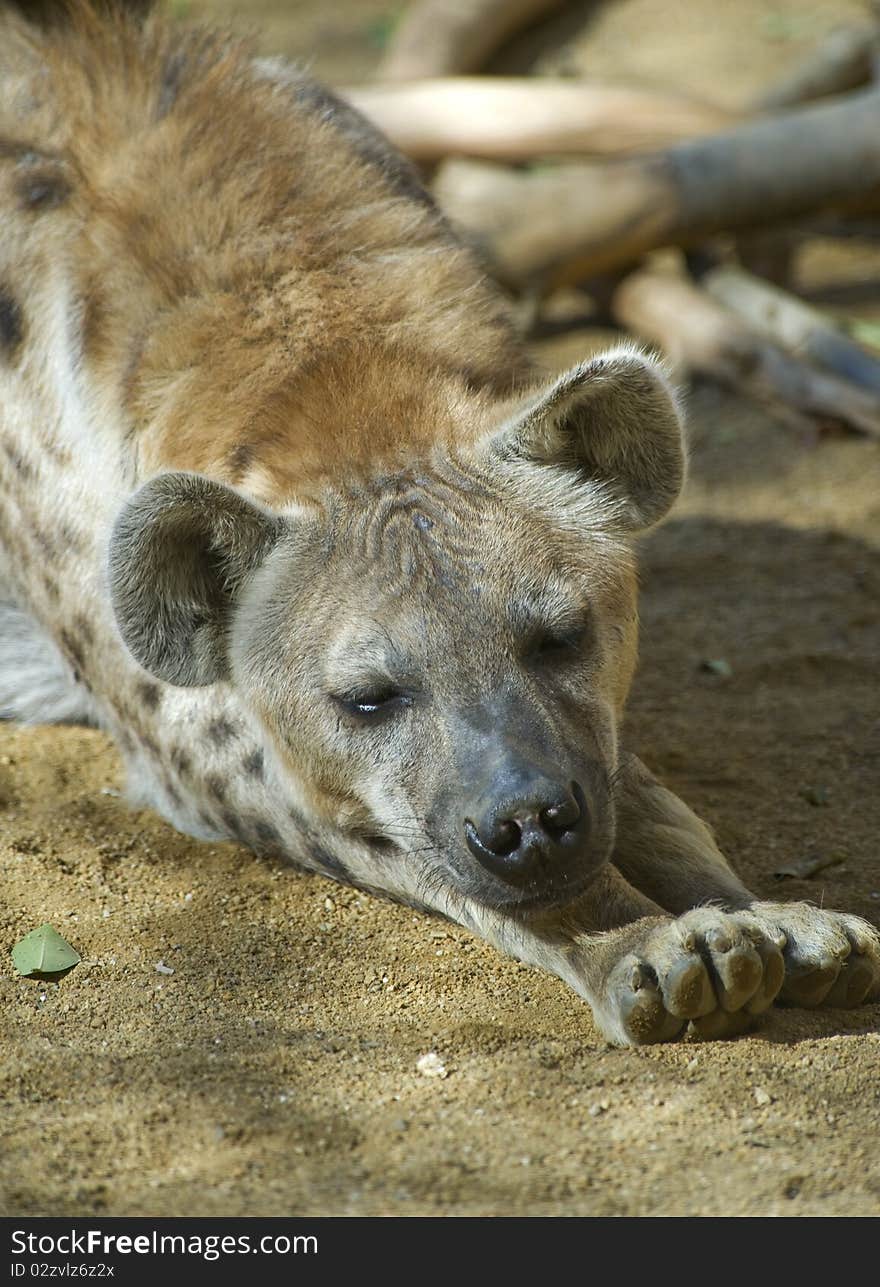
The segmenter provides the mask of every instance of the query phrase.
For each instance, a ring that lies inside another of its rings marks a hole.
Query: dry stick
[[[767,338],[777,342],[786,349],[828,369],[838,376],[880,395],[880,360],[844,334],[820,312],[793,296],[732,265],[725,265],[705,274],[701,280],[702,287],[715,299],[728,308],[742,321]]]
[[[480,70],[496,50],[511,36],[561,7],[565,0],[417,0],[407,11],[393,35],[378,73],[380,79],[399,81],[459,74]]]
[[[434,190],[453,219],[483,241],[500,277],[511,284],[554,286],[612,270],[662,245],[688,245],[720,232],[766,225],[832,207],[865,207],[880,200],[880,91],[874,89],[743,125],[729,132],[681,144],[639,159],[564,165],[534,172],[516,172],[471,161],[451,161],[441,169]]]
[[[880,436],[880,399],[837,377],[821,372],[783,350],[780,346],[762,336],[710,295],[686,279],[648,269],[632,273],[618,287],[611,304],[617,322],[665,350],[673,361],[754,398],[787,419],[791,408],[815,418],[840,422],[873,436]]]
[[[646,151],[728,128],[739,119],[737,114],[675,94],[547,79],[459,77],[389,85],[360,86],[343,91],[350,102],[363,113],[403,152],[419,162],[432,162],[454,154],[494,160],[519,161],[542,155],[615,155]]]

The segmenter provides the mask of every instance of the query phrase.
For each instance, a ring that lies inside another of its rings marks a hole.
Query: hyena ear
[[[582,478],[602,482],[618,503],[621,526],[630,531],[644,529],[664,517],[680,493],[685,473],[683,427],[675,395],[656,360],[636,351],[620,348],[579,364],[535,396],[493,439],[493,449],[504,458],[552,464],[577,471]]]
[[[128,499],[115,523],[109,546],[109,576],[112,601],[121,636],[139,664],[159,679],[178,686],[203,686],[228,677],[226,636],[233,605],[241,587],[276,543],[284,530],[285,521],[224,485],[195,474],[167,473],[150,480]]]

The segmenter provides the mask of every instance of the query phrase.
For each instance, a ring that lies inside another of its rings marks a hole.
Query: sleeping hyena
[[[137,799],[195,837],[225,838],[451,918],[521,959],[556,973],[589,1002],[603,1034],[621,1044],[740,1033],[779,996],[801,1005],[856,1005],[879,990],[880,940],[866,921],[804,905],[757,902],[728,867],[704,824],[618,745],[617,730],[635,665],[637,621],[632,538],[665,516],[683,484],[682,430],[674,396],[653,361],[625,348],[583,364],[543,388],[529,375],[492,289],[402,160],[355,113],[306,78],[218,34],[95,18],[75,3],[72,21],[38,30],[7,14],[0,18],[0,478],[0,707],[19,720],[89,720],[116,737]]]

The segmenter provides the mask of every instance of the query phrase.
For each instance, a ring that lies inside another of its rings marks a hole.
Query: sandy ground
[[[0,1213],[8,1215],[558,1214],[880,1214],[880,1005],[849,1012],[777,1011],[756,1035],[733,1042],[612,1051],[595,1032],[588,1011],[556,980],[525,969],[447,925],[258,859],[238,847],[200,845],[122,802],[119,758],[106,739],[92,730],[0,727],[0,1002]],[[880,655],[880,444],[832,436],[808,442],[732,397],[706,387],[692,394],[693,476],[676,516],[643,545],[643,657],[627,728],[627,741],[713,824],[735,864],[761,896],[806,898],[880,921],[877,662]],[[651,83],[683,83],[731,102],[743,100],[858,4],[721,4],[706,5],[623,0],[573,24],[540,56],[545,70],[564,66]],[[266,26],[265,47],[301,56],[313,49],[316,70],[339,81],[370,72],[390,8],[364,0],[347,6],[251,4],[247,17]],[[18,979],[7,952],[20,935],[48,919],[83,953],[83,963],[58,985]],[[865,258],[840,264],[818,250],[803,263],[804,275],[843,270],[860,279],[877,270]],[[778,882],[773,871],[808,854],[836,860],[812,879]],[[595,337],[571,335],[543,352],[550,366],[580,355]],[[429,1050],[440,1055],[449,1075],[426,1079],[415,1064]],[[703,659],[727,660],[729,679],[700,670]]]

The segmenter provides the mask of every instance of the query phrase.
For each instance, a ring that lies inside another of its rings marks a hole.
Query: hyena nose
[[[465,819],[465,837],[470,852],[490,872],[513,885],[532,882],[543,874],[551,875],[568,859],[576,858],[581,851],[589,820],[585,796],[579,783],[573,782],[567,787],[555,785],[514,798],[507,798],[484,811],[482,817]]]

